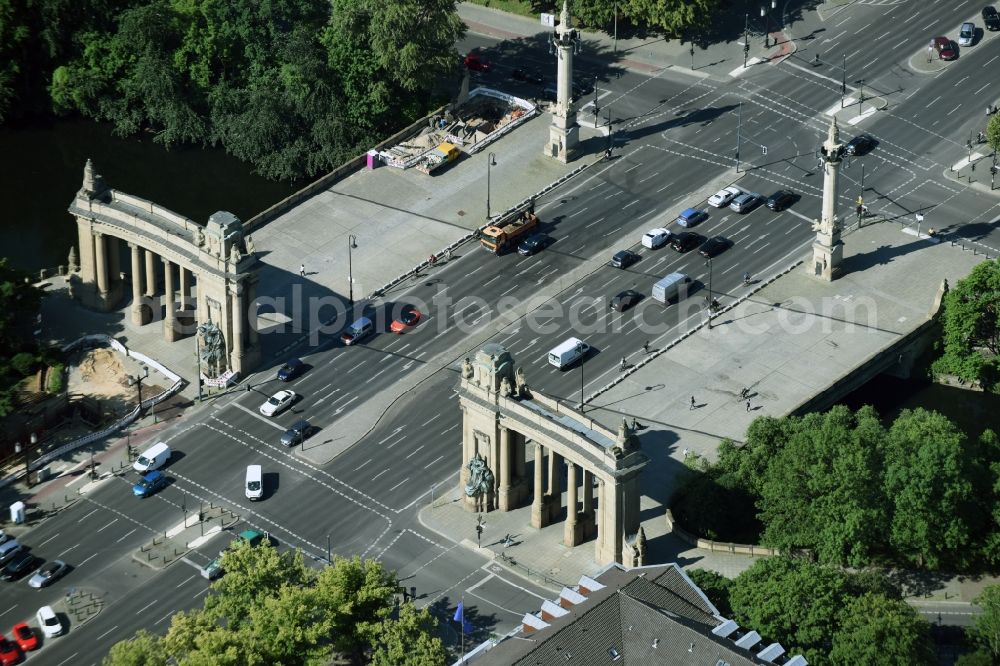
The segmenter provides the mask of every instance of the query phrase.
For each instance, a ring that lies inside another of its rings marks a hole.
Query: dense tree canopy
[[[7,259],[0,257],[0,419],[14,410],[13,391],[17,383],[36,369],[40,352],[33,334],[43,293],[27,280],[27,273],[8,266]]]
[[[572,0],[571,9],[573,16],[585,25],[594,28],[610,28],[613,23],[617,5],[618,20],[623,23],[627,21],[637,27],[659,30],[670,36],[681,36],[706,27],[710,24],[723,4],[720,0],[624,0],[614,3],[603,0]],[[557,8],[561,8],[563,2],[556,2]]]
[[[786,552],[807,549],[822,563],[859,566],[888,560],[933,569],[952,567],[963,569],[1000,562],[1000,447],[994,434],[988,430],[978,439],[970,439],[942,415],[924,410],[903,411],[889,429],[883,427],[875,411],[866,407],[853,414],[840,405],[827,413],[785,418],[762,418],[754,420],[741,447],[726,441],[720,446],[718,462],[691,478],[680,489],[673,509],[681,524],[705,536],[725,541],[759,542]],[[760,534],[748,536],[745,532],[753,517],[760,520]]]
[[[410,603],[394,608],[395,576],[374,560],[336,558],[332,564],[317,572],[305,566],[300,552],[278,552],[268,544],[254,548],[245,543],[236,543],[221,556],[225,575],[214,583],[203,608],[175,614],[165,638],[139,631],[132,639],[115,644],[104,662],[106,666],[131,666],[173,663],[179,666],[324,665],[335,659],[346,659],[348,663],[414,666],[438,666],[446,662],[446,652],[437,632],[437,623],[427,609],[418,610]]]
[[[1000,378],[1000,284],[1000,260],[987,260],[976,265],[970,275],[953,285],[943,302],[942,324],[943,328],[942,355],[933,365],[934,372],[940,374],[951,374],[966,382],[979,382],[988,390],[997,389]],[[999,114],[991,120],[991,127],[1000,136]]]

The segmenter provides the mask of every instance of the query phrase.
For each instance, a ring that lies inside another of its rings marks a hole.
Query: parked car
[[[939,59],[947,61],[953,60],[957,57],[957,53],[951,40],[946,37],[940,36],[935,38],[931,41],[930,48],[937,52]]]
[[[48,638],[59,636],[63,633],[64,629],[61,621],[51,607],[47,605],[41,607],[36,614],[36,619],[45,637]]]
[[[976,32],[976,27],[974,23],[970,22],[964,22],[960,27],[958,44],[963,47],[964,47],[973,45]]]
[[[304,442],[312,432],[312,426],[306,419],[300,419],[291,425],[281,436],[280,441],[282,445],[290,447]]]
[[[13,626],[12,631],[12,637],[22,651],[28,652],[39,648],[38,638],[33,629],[27,623],[21,622]]]
[[[780,211],[785,209],[791,205],[796,199],[795,193],[785,190],[779,190],[767,198],[766,205],[768,209],[775,211]]]
[[[67,564],[61,560],[54,560],[40,568],[28,581],[28,585],[33,588],[40,589],[48,586],[60,578],[68,572],[69,568]]]
[[[20,652],[17,645],[13,642],[8,640],[3,634],[0,634],[0,666],[12,666],[20,661]]]
[[[675,251],[683,253],[701,245],[705,241],[704,237],[694,232],[688,231],[673,235],[671,246]]]
[[[390,324],[390,330],[395,333],[400,334],[416,325],[419,321],[421,317],[421,312],[415,307],[411,305],[407,305],[402,308],[399,316]]]
[[[10,538],[0,544],[0,566],[3,566],[21,552],[25,548],[14,538]]]
[[[536,69],[515,68],[512,72],[512,77],[517,80],[536,85],[541,85],[544,83],[544,79],[540,72]]]
[[[723,208],[729,205],[733,198],[734,198],[743,192],[735,186],[729,186],[720,191],[708,198],[707,203],[711,206],[718,208]]]
[[[706,258],[714,257],[729,248],[732,244],[730,240],[722,236],[716,236],[705,241],[699,249],[699,253]]]
[[[136,497],[145,498],[155,493],[167,485],[167,478],[161,471],[151,471],[142,476],[138,482],[133,485],[133,493]]]
[[[610,264],[612,267],[624,269],[635,263],[639,260],[639,255],[631,250],[622,250],[615,253],[612,258]]]
[[[666,244],[671,234],[671,232],[663,228],[655,228],[646,232],[641,239],[642,246],[651,249],[656,249]]]
[[[491,65],[489,61],[480,55],[475,53],[470,53],[465,56],[464,61],[465,66],[470,70],[479,72],[488,73],[492,70]]]
[[[305,364],[298,358],[291,358],[278,370],[277,377],[279,380],[284,382],[293,380],[302,373],[305,368]]]
[[[707,219],[708,215],[707,211],[693,208],[687,208],[676,218],[675,222],[680,226],[687,228],[692,227]]]
[[[271,417],[279,414],[290,406],[296,398],[296,394],[289,390],[281,390],[272,395],[259,409],[260,413],[265,416]]]
[[[643,294],[634,290],[626,290],[613,297],[611,303],[611,307],[618,312],[623,312],[633,307],[642,300]]]
[[[986,29],[990,31],[996,31],[1000,30],[1000,13],[991,5],[987,5],[982,10],[982,18]]]
[[[863,155],[871,151],[877,145],[877,141],[868,134],[861,134],[851,139],[845,147],[845,153],[848,155]]]
[[[9,560],[0,573],[0,578],[5,581],[14,581],[19,579],[30,571],[36,566],[38,559],[29,551],[22,549],[13,557]]]
[[[760,195],[753,193],[742,193],[735,198],[730,204],[730,209],[738,213],[745,213],[754,209],[760,202]]]
[[[545,234],[537,233],[529,236],[520,243],[517,250],[520,255],[525,256],[530,256],[535,254],[545,248],[551,241],[550,237]]]

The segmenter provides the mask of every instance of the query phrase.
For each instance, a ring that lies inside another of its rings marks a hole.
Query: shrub
[[[64,377],[65,367],[63,363],[58,363],[49,367],[47,375],[47,392],[57,394],[62,392],[64,385]]]
[[[22,352],[15,355],[11,360],[10,364],[21,376],[26,377],[32,374],[35,370],[37,366],[37,359],[35,355],[26,352]]]

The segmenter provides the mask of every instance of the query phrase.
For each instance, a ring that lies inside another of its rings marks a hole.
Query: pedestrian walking
[[[643,348],[644,352],[648,354],[649,352],[649,348],[650,344],[648,340],[644,342]]]
[[[749,393],[749,388],[745,387],[741,389],[741,393],[740,394],[741,398],[745,399],[748,397]]]
[[[639,428],[639,424],[634,416],[632,419],[632,425],[631,427],[633,431],[637,431]]]
[[[626,358],[623,356],[621,360],[620,368],[622,372],[626,369],[627,363]]]
[[[306,272],[304,263],[300,265],[300,276],[303,277],[305,276]]]
[[[748,399],[746,402],[746,410],[747,412],[751,411],[751,401]]]
[[[689,410],[691,410],[695,409],[696,401],[694,396],[691,396],[690,401],[690,406]]]

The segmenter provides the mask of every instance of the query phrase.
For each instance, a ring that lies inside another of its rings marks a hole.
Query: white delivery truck
[[[584,356],[589,352],[590,348],[588,344],[577,338],[571,337],[553,349],[548,354],[548,360],[550,364],[560,369],[565,368]]]
[[[688,286],[691,282],[691,278],[682,273],[676,272],[666,276],[653,285],[652,292],[652,299],[665,305],[673,301],[679,301],[687,295]]]

